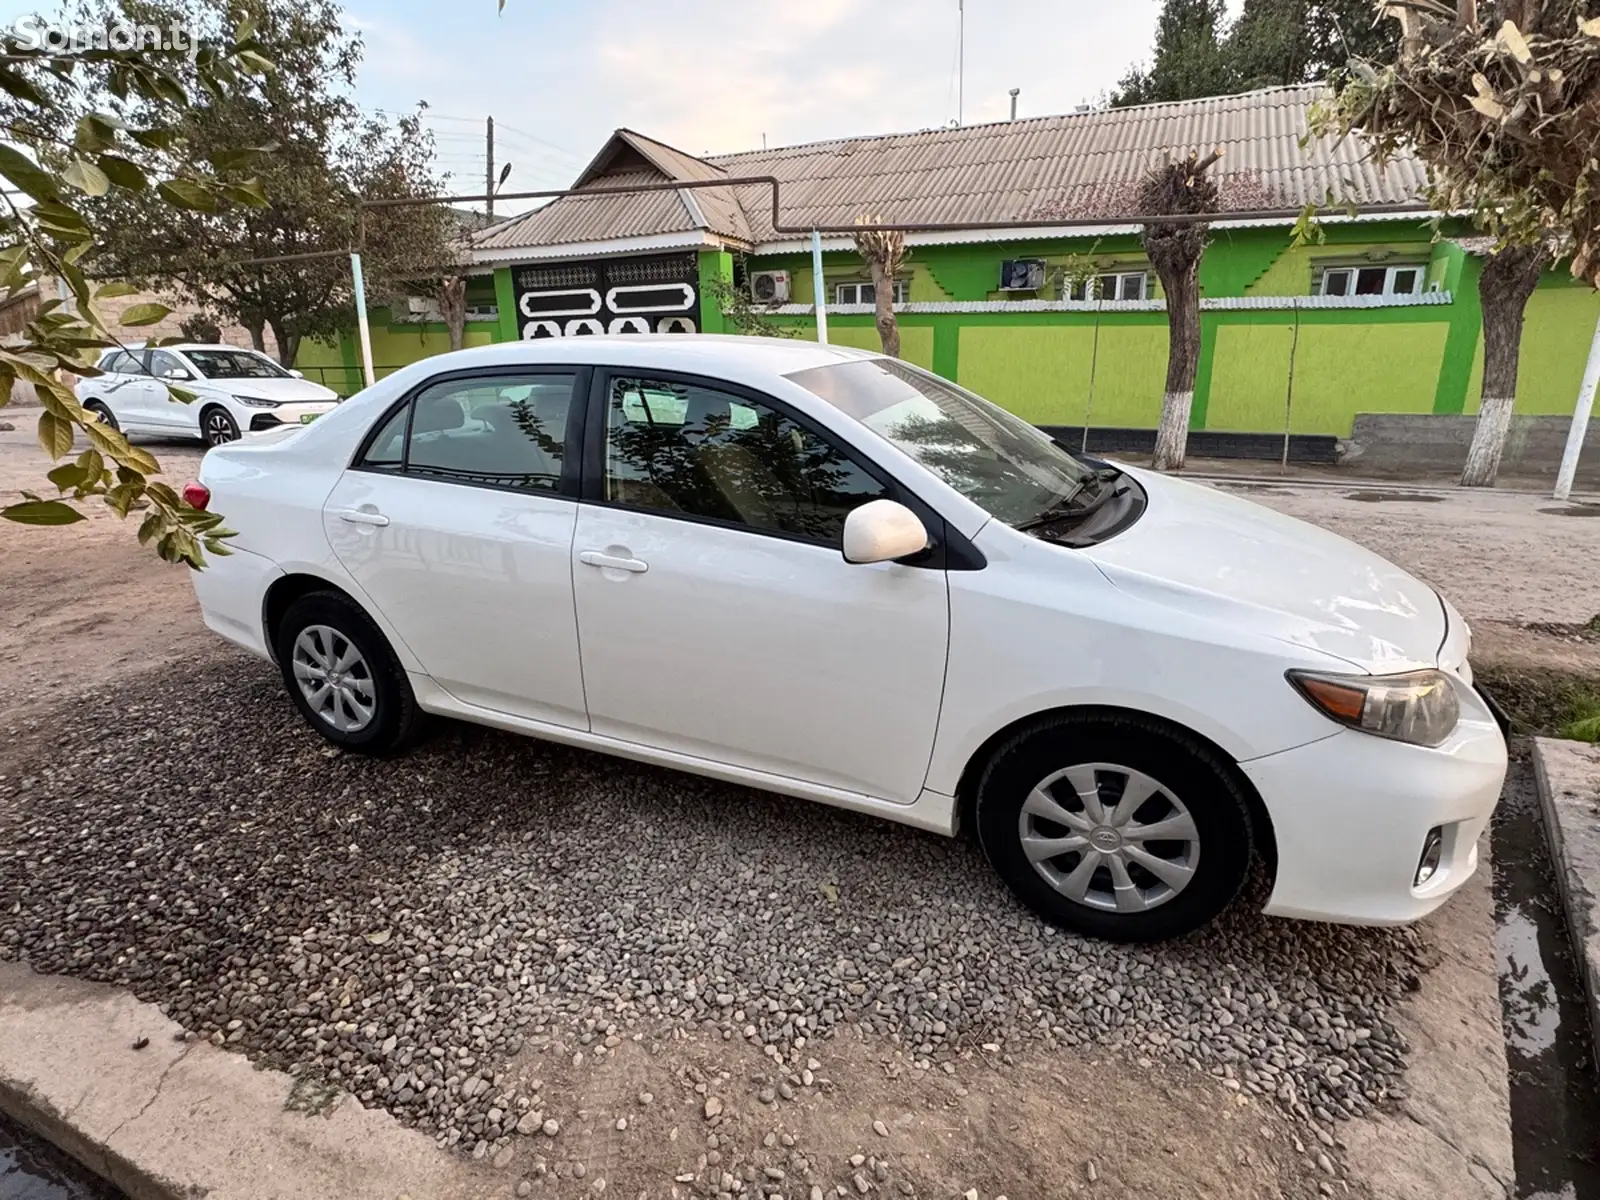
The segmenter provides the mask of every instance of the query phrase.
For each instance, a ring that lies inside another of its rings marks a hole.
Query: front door
[[[851,508],[886,495],[889,486],[842,448],[772,400],[687,380],[645,379],[617,374],[605,381],[590,437],[604,437],[599,484],[589,483],[577,523],[572,571],[592,731],[635,743],[899,802],[915,800],[926,776],[942,696],[948,636],[948,588],[944,571],[891,563],[859,566],[841,556],[842,525]]]
[[[173,396],[168,384],[193,391],[195,385],[192,373],[176,356],[164,350],[153,350],[149,352],[148,363],[151,376],[148,386],[151,396],[149,412],[152,424],[195,432],[199,426],[199,407],[204,401],[186,402]]]
[[[465,374],[430,383],[389,414],[325,504],[324,524],[337,557],[435,681],[461,701],[489,710],[580,729],[587,727],[571,583],[571,546],[575,523],[577,471],[567,468],[567,423],[580,373],[521,371]]]

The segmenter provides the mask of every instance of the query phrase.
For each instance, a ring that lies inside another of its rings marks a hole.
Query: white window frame
[[[1099,273],[1089,279],[1079,280],[1064,289],[1064,299],[1076,301],[1100,300],[1109,303],[1139,302],[1151,299],[1152,289],[1148,270],[1119,270]]]
[[[875,298],[860,299],[864,289],[874,289],[874,284],[870,280],[839,282],[834,284],[834,306],[861,304],[871,305],[875,303]],[[909,288],[910,280],[906,278],[896,278],[893,283],[893,304],[899,306],[909,302]]]
[[[1315,292],[1318,296],[1352,297],[1358,295],[1383,296],[1399,296],[1420,295],[1424,291],[1428,270],[1427,263],[1403,263],[1391,265],[1353,264],[1322,267]],[[1357,293],[1361,274],[1368,272],[1383,274],[1382,290],[1377,292]],[[1399,288],[1399,277],[1406,273],[1413,273],[1412,288],[1405,290]],[[1338,281],[1341,290],[1333,290],[1334,281]]]

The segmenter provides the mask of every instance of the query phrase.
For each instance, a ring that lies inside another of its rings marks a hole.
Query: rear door
[[[323,524],[338,558],[436,682],[462,702],[496,712],[577,728],[587,728],[571,582],[571,544],[576,521],[577,461],[567,448],[575,437],[573,393],[587,382],[587,371],[525,369],[450,373],[419,387],[382,420],[326,502]]]
[[[104,368],[108,373],[96,381],[95,398],[106,404],[120,425],[150,426],[152,422],[150,411],[152,407],[151,380],[144,366],[142,351],[118,352],[107,359]]]
[[[167,428],[194,433],[199,431],[199,400],[191,404],[175,398],[167,384],[171,384],[193,391],[195,387],[194,374],[188,366],[174,354],[163,350],[152,350],[149,355],[148,364],[151,376],[150,385],[152,396],[149,410],[152,420]]]

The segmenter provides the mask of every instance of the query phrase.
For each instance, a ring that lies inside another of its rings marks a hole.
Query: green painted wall
[[[1158,420],[1166,370],[1167,336],[1163,314],[1155,314],[1157,322],[1100,325],[1097,357],[1094,322],[1009,324],[1002,320],[961,327],[959,335],[959,366],[957,382],[1036,424],[1154,425]]]
[[[1600,316],[1600,294],[1559,275],[1547,276],[1528,303],[1520,352],[1516,412],[1528,414],[1570,414],[1574,409],[1596,323]],[[1482,336],[1477,339],[1466,395],[1465,412],[1474,413],[1480,409],[1483,366]]]
[[[733,279],[733,257],[730,252],[702,251],[698,257],[701,321],[701,331],[710,334],[736,332],[729,327],[713,292],[713,285],[720,281],[731,286]]]
[[[836,317],[829,320],[829,344],[881,352],[881,341],[874,323],[868,317]],[[928,324],[915,324],[903,319],[900,323],[901,345],[901,358],[929,370],[933,369],[934,329]],[[815,323],[807,319],[803,323],[793,322],[807,340],[816,340]]]

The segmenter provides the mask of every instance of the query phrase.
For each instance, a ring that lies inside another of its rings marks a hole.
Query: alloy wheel
[[[1056,892],[1079,905],[1119,913],[1141,912],[1164,905],[1183,892],[1195,876],[1202,848],[1195,820],[1180,799],[1153,778],[1135,769],[1110,763],[1089,763],[1058,770],[1037,783],[1023,803],[1017,823],[1022,851],[1035,870]]]
[[[300,631],[294,642],[292,661],[293,676],[308,705],[318,718],[340,733],[356,733],[371,723],[376,713],[377,692],[372,673],[364,657],[351,640],[335,628],[325,625],[309,625]]]
[[[240,435],[237,426],[230,416],[223,409],[214,409],[206,415],[204,431],[205,439],[209,445],[215,446],[227,443],[238,439]]]

